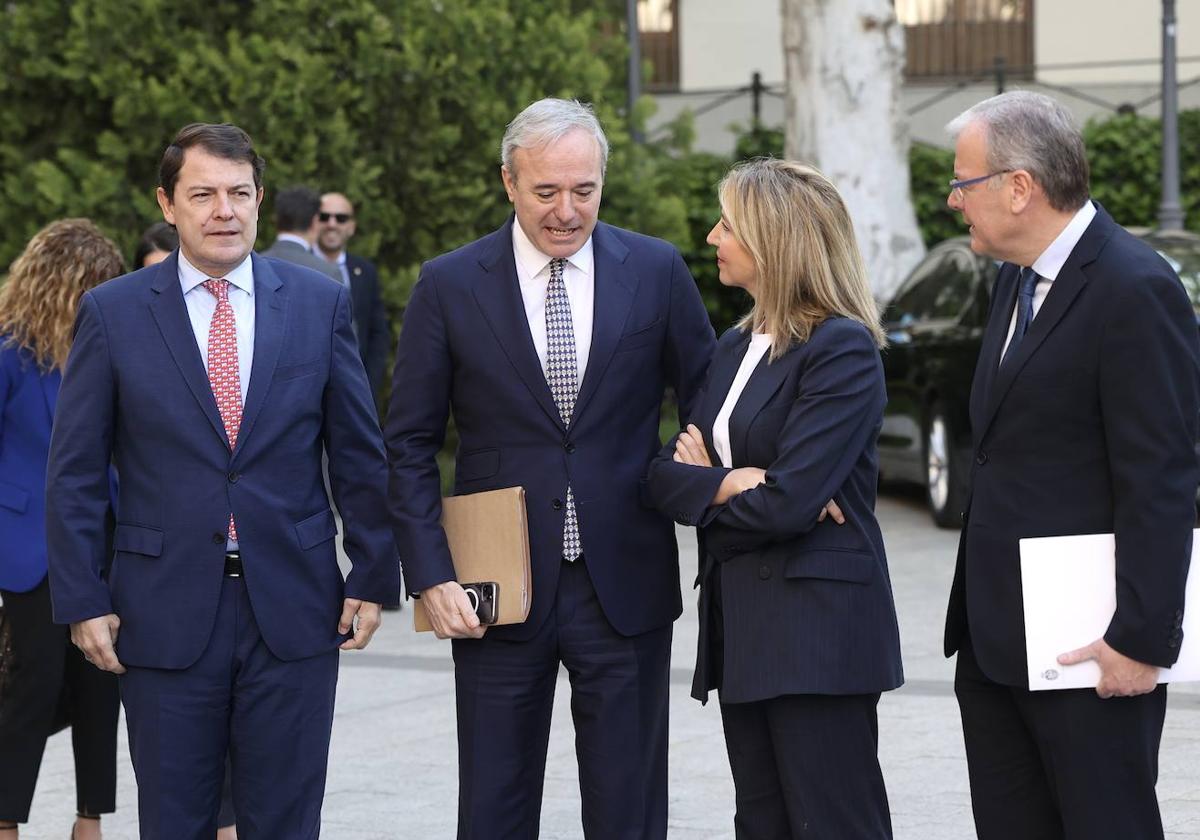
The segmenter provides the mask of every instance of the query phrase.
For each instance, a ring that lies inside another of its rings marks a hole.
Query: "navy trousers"
[[[1101,699],[1091,688],[1036,692],[992,682],[979,667],[968,637],[959,648],[955,684],[962,720],[976,830],[979,840],[1092,840],[1103,837],[1124,840],[1161,840],[1164,835],[1156,793],[1159,748],[1166,709],[1166,685],[1138,697]]]
[[[119,681],[128,724],[130,749],[138,786],[140,835],[143,840],[211,840],[215,834],[227,751],[231,762],[233,796],[240,840],[298,840],[318,837],[334,705],[338,663],[338,650],[295,661],[281,661],[270,652],[260,634],[242,578],[225,578],[211,641],[197,662],[185,670],[129,668]]]
[[[735,835],[739,840],[783,840],[811,837],[823,840],[889,840],[892,836],[888,798],[877,755],[878,739],[877,709],[879,693],[864,695],[786,695],[756,702],[721,704],[723,726],[736,794]]]
[[[545,764],[555,688],[560,662],[569,674],[581,793],[583,836],[608,840],[648,840],[666,837],[667,793],[667,760],[671,626],[628,638],[617,633],[604,616],[582,558],[561,569],[554,609],[533,639],[517,642],[488,638],[454,641],[459,747],[459,837],[463,840],[527,840],[538,836]]]

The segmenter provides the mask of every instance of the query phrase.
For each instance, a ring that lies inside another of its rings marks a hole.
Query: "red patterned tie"
[[[216,298],[217,304],[211,320],[208,338],[207,370],[210,383],[226,432],[231,451],[236,445],[243,409],[240,382],[235,321],[233,309],[229,301],[229,281],[225,279],[211,279],[203,282],[203,287]],[[229,539],[236,542],[238,538],[233,516],[231,512],[228,533]]]

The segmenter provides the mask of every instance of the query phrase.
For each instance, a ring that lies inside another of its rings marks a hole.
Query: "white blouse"
[[[729,434],[729,419],[748,381],[761,360],[771,346],[772,335],[752,332],[750,342],[722,406],[714,421],[712,432],[713,445],[724,467],[733,468]]]

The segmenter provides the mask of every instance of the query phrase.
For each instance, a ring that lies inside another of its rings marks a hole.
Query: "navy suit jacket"
[[[32,590],[43,580],[47,571],[45,525],[45,476],[52,424],[61,377],[57,369],[44,374],[28,352],[11,347],[0,347],[0,546],[0,589],[21,592]],[[7,339],[0,335],[0,345]]]
[[[594,230],[595,282],[594,317],[590,351],[569,430],[561,422],[533,343],[516,275],[510,220],[489,236],[426,263],[408,305],[399,344],[386,434],[391,465],[390,501],[407,589],[417,592],[455,577],[440,517],[439,475],[434,455],[441,449],[451,408],[459,439],[455,478],[455,494],[518,486],[526,489],[532,570],[532,607],[526,623],[489,629],[489,636],[522,640],[534,635],[553,605],[562,558],[563,506],[568,482],[574,491],[585,561],[605,615],[618,632],[630,636],[668,625],[681,613],[677,551],[672,523],[652,508],[642,494],[646,467],[660,447],[658,423],[664,386],[673,385],[685,417],[701,385],[714,345],[714,334],[694,282],[677,251],[667,243],[599,223]]]
[[[386,309],[383,302],[376,267],[370,260],[347,252],[346,258],[353,308],[353,318],[361,356],[373,394],[380,392],[385,374],[386,361],[391,341],[390,328]]]
[[[253,255],[255,330],[253,364],[236,448],[231,452],[191,326],[179,282],[177,252],[163,262],[105,283],[84,295],[59,399],[49,458],[47,500],[50,577],[55,620],[65,624],[115,612],[121,621],[116,653],[126,665],[185,669],[199,657],[209,640],[218,604],[229,515],[235,514],[249,594],[263,638],[275,656],[287,660],[308,657],[336,646],[343,596],[384,603],[399,600],[399,571],[385,511],[386,466],[379,427],[350,325],[350,306],[346,288],[308,269]],[[105,470],[112,457],[121,478],[112,565],[106,582],[97,573],[104,563]],[[345,548],[354,566],[344,584],[335,556],[335,525],[322,474],[322,451],[328,452],[330,484],[345,527]]]
[[[773,363],[764,355],[745,387],[729,419],[732,466],[765,468],[767,482],[714,507],[711,502],[728,469],[674,463],[674,439],[662,449],[649,471],[650,494],[657,506],[683,524],[698,525],[701,556],[701,628],[693,696],[703,700],[716,683],[708,657],[706,568],[719,562],[723,637],[722,702],[748,702],[794,693],[847,694],[878,692],[895,688],[903,682],[897,623],[882,535],[874,514],[878,473],[876,446],[886,399],[880,354],[868,329],[847,318],[832,318],[815,327],[808,341],[795,345]],[[712,464],[722,463],[712,446],[712,429],[749,344],[749,334],[734,328],[723,334],[693,421],[703,432]],[[835,500],[845,515],[845,525],[817,519],[828,500]]]
[[[1117,609],[1104,637],[1113,648],[1137,661],[1169,667],[1177,659],[1199,472],[1195,450],[1200,412],[1200,341],[1191,304],[1176,274],[1150,247],[1126,232],[1100,207],[1067,261],[1013,356],[998,367],[1016,299],[1019,267],[1006,263],[1000,271],[973,384],[970,405],[975,454],[971,490],[950,600],[945,639],[947,657],[959,649],[968,631],[979,666],[993,681],[1016,686],[1027,685],[1024,627],[1018,540],[1027,537],[1104,533],[1116,534]]]

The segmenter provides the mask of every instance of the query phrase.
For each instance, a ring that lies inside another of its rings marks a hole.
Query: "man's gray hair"
[[[1045,95],[1029,91],[1010,91],[985,100],[966,110],[947,125],[947,132],[956,137],[971,124],[980,123],[985,131],[987,150],[987,164],[990,172],[1026,170],[1043,189],[1051,206],[1060,211],[1071,212],[1079,209],[1089,198],[1089,170],[1083,138],[1070,112],[1055,100]]]
[[[601,177],[605,174],[609,149],[607,138],[591,107],[578,101],[553,98],[544,98],[533,103],[520,112],[507,126],[500,148],[501,163],[515,179],[516,173],[513,161],[514,152],[518,149],[539,148],[560,139],[573,130],[581,129],[591,134],[597,142],[601,160]]]

